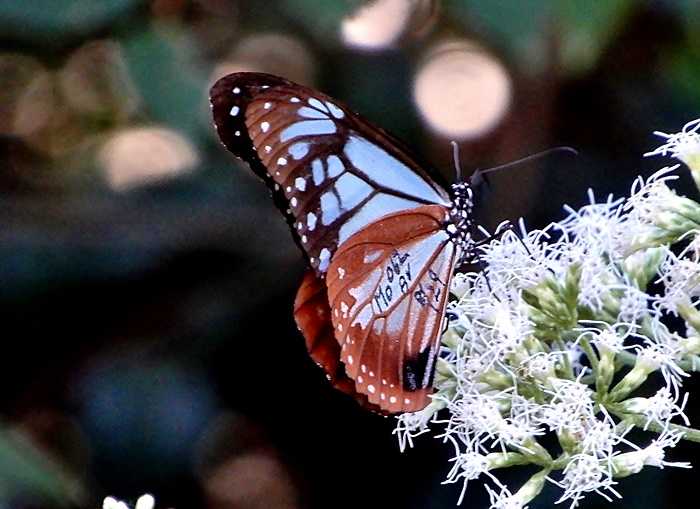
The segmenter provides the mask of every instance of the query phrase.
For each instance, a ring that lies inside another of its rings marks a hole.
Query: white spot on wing
[[[268,131],[270,126],[269,122],[265,121],[260,124],[260,126],[263,133],[264,133]]]
[[[317,220],[317,216],[312,212],[310,212],[307,216],[307,222],[308,230],[312,232],[315,228]]]
[[[345,274],[345,270],[341,267],[339,267],[337,268],[339,279],[341,280],[343,279]]]
[[[305,191],[306,187],[306,181],[305,179],[301,177],[297,177],[295,180],[295,188],[302,192]]]
[[[238,94],[240,93],[240,89],[239,87],[235,87],[232,91],[234,94]]]
[[[289,152],[292,157],[296,160],[300,160],[308,153],[309,149],[309,143],[299,142],[294,144],[289,148]]]
[[[278,157],[277,163],[279,166],[283,166],[287,164],[287,162],[286,158],[282,157],[280,157],[279,159]]]
[[[382,254],[382,250],[376,250],[365,254],[363,261],[366,264],[370,264],[377,260]]]
[[[370,394],[374,394],[376,390],[374,386],[371,384],[367,386],[367,389]]]
[[[301,100],[297,97],[292,97],[290,100],[290,102],[295,103],[299,103],[300,101]]]
[[[320,270],[325,271],[327,268],[330,262],[330,257],[331,253],[330,252],[327,248],[323,248],[319,254],[319,258],[320,262],[319,267]]]
[[[333,178],[341,174],[344,170],[344,166],[342,162],[339,157],[335,155],[332,155],[327,158],[327,169],[329,177]]]
[[[344,113],[339,107],[332,103],[328,101],[326,101],[326,105],[330,111],[331,114],[336,118],[340,119],[344,117]]]
[[[336,132],[336,127],[334,122],[330,120],[301,120],[303,121],[295,122],[283,130],[280,135],[280,141],[285,142],[299,136],[313,136],[325,134],[331,134]]]
[[[320,201],[321,205],[322,221],[322,225],[328,225],[334,222],[340,216],[340,205],[337,196],[332,192],[328,191],[322,195]]]
[[[264,102],[264,109],[266,109],[266,110],[271,108],[271,104],[270,102],[266,102],[265,104]]]
[[[349,289],[348,292],[357,302],[365,302],[370,298],[375,287],[383,273],[382,268],[375,268],[360,285]],[[371,308],[367,306],[369,310],[369,318],[367,318],[367,323],[372,316]],[[357,318],[359,321],[359,314]]]
[[[315,159],[312,163],[312,173],[314,184],[317,186],[321,184],[325,178],[324,175],[323,162],[319,159]]]
[[[305,107],[307,106],[302,106],[297,112],[299,116],[304,118],[317,119],[327,119],[328,115],[325,113],[313,108]]]
[[[318,99],[311,97],[308,101],[309,104],[314,107],[318,109],[323,111],[328,112],[328,110],[324,104],[320,101]]]
[[[234,106],[231,108],[230,115],[232,116],[237,116],[240,110],[239,106]]]

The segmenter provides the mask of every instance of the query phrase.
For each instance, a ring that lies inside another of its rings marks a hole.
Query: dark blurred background
[[[382,0],[368,4],[335,0],[0,0],[0,311],[4,351],[0,382],[0,508],[97,507],[108,493],[132,501],[144,491],[155,494],[159,507],[256,508],[453,508],[459,488],[439,485],[449,467],[450,448],[427,436],[409,453],[399,454],[391,420],[367,413],[330,387],[308,357],[290,311],[304,263],[263,185],[218,145],[211,124],[206,91],[216,78],[239,69],[271,72],[323,90],[399,136],[449,181],[454,179],[449,140],[460,141],[463,172],[501,164],[558,144],[576,147],[580,156],[555,155],[496,174],[481,192],[480,222],[487,225],[524,216],[533,228],[562,216],[561,204],[581,206],[589,186],[600,196],[626,193],[633,177],[664,165],[640,156],[660,143],[653,130],[675,131],[700,114],[700,4],[695,0],[640,1],[628,0]],[[672,508],[684,506],[694,471],[647,470],[619,484],[627,508]],[[473,482],[464,508],[488,507],[481,488]],[[682,444],[671,459],[697,459],[698,448]],[[533,508],[550,507],[555,492],[549,488]],[[680,191],[695,196],[689,179],[681,179]],[[505,481],[521,482],[527,471],[505,475]],[[604,500],[592,497],[583,507],[603,507]],[[698,417],[698,405],[691,399],[689,413]]]

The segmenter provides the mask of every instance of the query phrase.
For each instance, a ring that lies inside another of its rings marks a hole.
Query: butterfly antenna
[[[566,146],[559,146],[561,147],[556,147],[539,152],[522,158],[505,164],[493,167],[483,170],[478,170],[482,175],[504,169],[524,163],[539,159],[556,153],[563,152],[578,156],[578,152],[574,148]]]
[[[456,176],[456,182],[458,183],[462,182],[461,170],[459,146],[456,141],[452,140],[451,142],[453,155],[453,163],[455,168]]]

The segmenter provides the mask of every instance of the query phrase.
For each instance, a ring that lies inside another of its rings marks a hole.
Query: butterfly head
[[[474,206],[473,193],[471,186],[465,182],[460,182],[452,185],[452,204],[449,212],[450,220],[447,230],[451,237],[453,242],[459,246],[464,254],[470,253],[474,243],[472,237],[471,233],[473,225],[472,212]]]

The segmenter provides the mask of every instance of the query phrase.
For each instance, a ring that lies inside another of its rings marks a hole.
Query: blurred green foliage
[[[96,31],[107,28],[124,16],[133,12],[145,0],[99,0],[95,1],[75,0],[43,0],[21,1],[5,0],[0,3],[0,32],[5,38],[34,43],[55,43],[64,39],[88,36]]]

